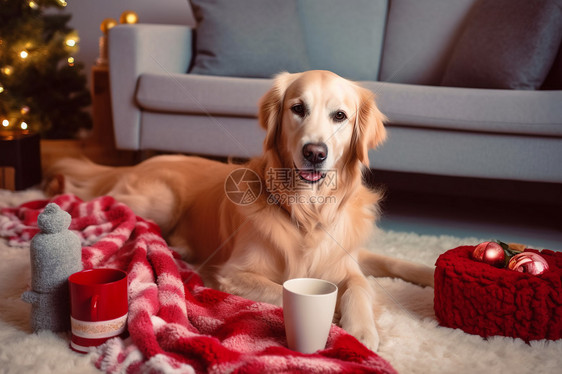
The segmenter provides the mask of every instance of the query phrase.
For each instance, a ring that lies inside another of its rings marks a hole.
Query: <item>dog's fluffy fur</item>
[[[137,215],[154,220],[159,225],[171,245],[182,248],[186,260],[196,265],[207,285],[251,299],[282,305],[282,282],[290,278],[307,277],[321,278],[337,283],[339,290],[336,319],[342,327],[374,351],[379,343],[373,312],[373,295],[366,276],[394,276],[423,285],[433,285],[433,269],[365,251],[361,247],[373,232],[381,195],[362,184],[362,171],[368,164],[368,150],[385,140],[384,117],[376,106],[371,92],[330,72],[311,71],[296,74],[282,73],[276,77],[273,86],[260,101],[259,122],[266,131],[263,154],[243,165],[227,164],[199,158],[175,155],[154,157],[132,167],[117,168],[102,166],[83,160],[61,160],[52,169],[46,183],[51,192],[73,193],[86,200],[102,195],[111,195],[132,208]],[[254,192],[247,201],[234,200],[231,188]]]

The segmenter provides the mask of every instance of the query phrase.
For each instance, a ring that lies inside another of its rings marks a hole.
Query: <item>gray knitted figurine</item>
[[[40,230],[32,239],[30,249],[31,271],[31,290],[26,292],[22,296],[23,300],[32,304],[31,315],[31,326],[34,331],[44,330],[59,331],[68,331],[70,327],[70,308],[68,278],[71,274],[82,270],[81,251],[81,245],[79,237],[68,230],[71,220],[71,216],[54,203],[49,203],[38,217],[38,226]]]

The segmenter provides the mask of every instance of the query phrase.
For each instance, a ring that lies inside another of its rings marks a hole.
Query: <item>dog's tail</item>
[[[85,158],[80,159],[68,158],[57,160],[57,161],[46,170],[43,185],[43,190],[48,196],[52,196],[63,193],[71,193],[86,201],[105,194],[112,189],[118,180],[118,168],[96,164]]]

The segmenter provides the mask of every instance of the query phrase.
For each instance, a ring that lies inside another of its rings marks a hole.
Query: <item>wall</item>
[[[68,25],[77,30],[80,37],[80,50],[74,58],[85,65],[85,72],[90,82],[90,69],[95,64],[99,53],[99,38],[102,34],[100,30],[100,24],[106,18],[113,18],[118,21],[122,12],[126,10],[133,10],[138,14],[140,23],[179,24],[193,24],[188,0],[73,0],[69,0],[64,12],[73,15]]]

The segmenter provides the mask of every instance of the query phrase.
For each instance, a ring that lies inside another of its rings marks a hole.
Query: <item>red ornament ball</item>
[[[495,267],[501,268],[505,267],[506,261],[506,255],[504,249],[498,243],[494,242],[484,242],[477,245],[474,250],[472,254],[473,259],[482,262],[486,263]]]
[[[519,254],[512,257],[508,264],[508,269],[534,275],[538,275],[542,274],[548,270],[549,266],[546,260],[540,255],[536,253],[530,252],[524,252]]]

